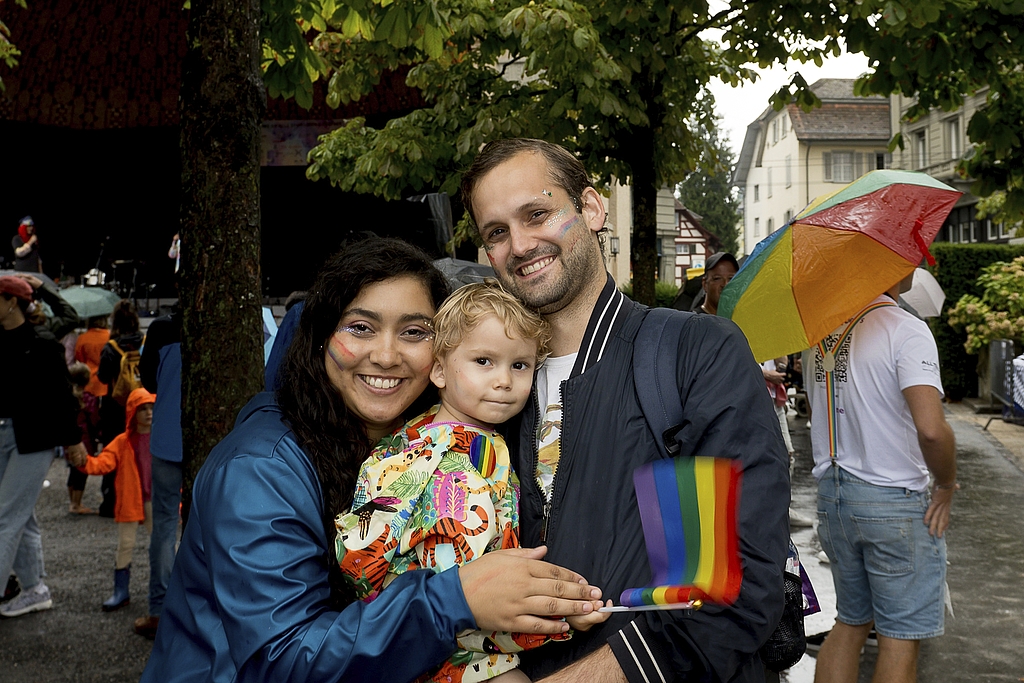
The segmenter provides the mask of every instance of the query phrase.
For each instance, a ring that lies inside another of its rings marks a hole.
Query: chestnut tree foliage
[[[675,185],[705,160],[715,164],[713,99],[706,86],[713,77],[734,85],[757,77],[750,68],[793,60],[818,62],[846,46],[869,57],[872,71],[858,81],[857,91],[864,95],[898,92],[919,98],[907,116],[918,117],[931,108],[956,109],[966,95],[988,88],[988,104],[971,119],[968,132],[975,146],[961,170],[975,179],[977,193],[1006,190],[1005,216],[1024,214],[1024,114],[1024,73],[1020,70],[1024,0],[936,0],[926,3],[895,0],[806,0],[771,3],[694,0],[529,0],[264,0],[265,79],[271,95],[293,96],[306,107],[312,103],[313,81],[326,78],[328,105],[346,104],[370,93],[385,71],[408,67],[407,84],[420,90],[427,105],[374,130],[358,118],[325,137],[310,156],[309,178],[326,179],[344,189],[392,198],[427,190],[455,191],[459,175],[486,141],[507,136],[534,136],[564,145],[579,156],[601,184],[614,177],[633,184],[633,271],[637,299],[653,303],[656,265],[655,199],[658,188]],[[799,75],[771,98],[777,109],[792,101],[811,108],[819,102]]]

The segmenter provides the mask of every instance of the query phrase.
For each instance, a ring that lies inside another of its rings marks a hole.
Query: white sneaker
[[[49,590],[41,581],[37,586],[30,590],[23,591],[16,597],[0,606],[0,616],[7,617],[17,617],[31,612],[51,609],[53,605]]]

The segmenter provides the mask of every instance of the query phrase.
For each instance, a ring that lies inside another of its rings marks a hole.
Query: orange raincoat
[[[126,404],[126,431],[115,438],[98,456],[87,458],[86,465],[79,469],[91,475],[104,475],[116,469],[115,485],[116,497],[114,516],[115,522],[143,522],[145,518],[141,481],[135,460],[135,455],[129,436],[134,433],[135,427],[134,419],[139,406],[156,402],[156,396],[142,387],[131,391]]]

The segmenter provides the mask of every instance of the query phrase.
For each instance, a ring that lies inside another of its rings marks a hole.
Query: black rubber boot
[[[130,575],[130,564],[126,568],[115,570],[114,577],[114,594],[101,605],[104,612],[110,612],[128,605],[130,601],[129,589]]]

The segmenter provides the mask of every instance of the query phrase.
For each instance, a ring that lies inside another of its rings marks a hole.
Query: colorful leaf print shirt
[[[360,469],[351,510],[336,517],[336,550],[341,569],[361,600],[370,601],[397,576],[409,570],[427,568],[440,572],[466,563],[490,550],[518,547],[518,480],[511,470],[507,447],[500,434],[463,423],[432,423],[437,406],[403,426],[396,434],[382,439]],[[421,680],[465,682],[486,680],[519,666],[516,652],[545,644],[550,638],[540,635],[497,632],[466,631],[457,635],[459,650],[434,673],[425,675]]]

